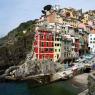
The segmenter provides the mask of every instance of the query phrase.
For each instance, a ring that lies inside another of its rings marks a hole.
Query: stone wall
[[[93,73],[91,73],[88,77],[88,95],[95,95],[95,72]]]

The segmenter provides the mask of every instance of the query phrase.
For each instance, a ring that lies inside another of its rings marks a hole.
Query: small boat
[[[63,72],[58,72],[54,74],[53,73],[50,79],[51,82],[58,81],[59,80],[66,79],[66,74]]]

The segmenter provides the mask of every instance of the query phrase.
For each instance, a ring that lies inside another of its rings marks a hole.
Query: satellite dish
[[[44,10],[48,10],[47,11],[51,10],[52,6],[53,5],[46,5],[44,8]]]

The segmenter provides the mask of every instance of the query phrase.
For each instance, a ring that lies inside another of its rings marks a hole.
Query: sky
[[[31,20],[39,18],[41,15],[41,11],[45,5],[51,4],[52,5],[59,5],[64,8],[65,7],[72,7],[77,9],[81,9],[82,7],[83,11],[90,10],[91,10],[95,9],[95,0],[0,0],[0,37],[7,35],[7,33],[11,31],[13,29],[17,27],[20,23],[25,22],[29,20]]]

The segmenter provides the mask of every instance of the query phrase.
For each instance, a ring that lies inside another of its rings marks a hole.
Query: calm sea
[[[0,84],[0,95],[77,95],[80,91],[78,88],[73,85],[72,84],[70,80],[66,81],[63,81],[52,83],[48,85],[38,86],[36,86],[31,83],[19,82],[20,83],[14,82],[9,82],[3,83],[5,82],[1,83]]]

